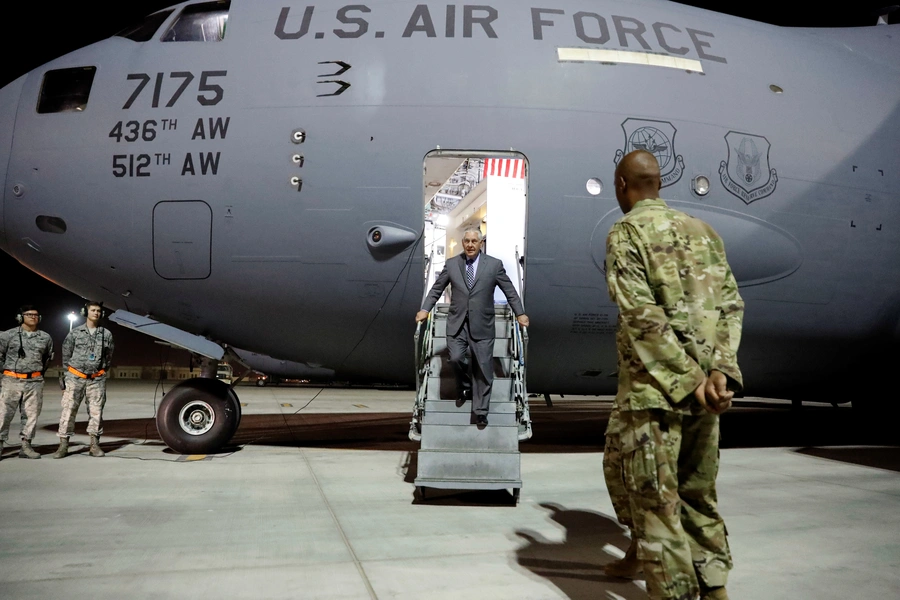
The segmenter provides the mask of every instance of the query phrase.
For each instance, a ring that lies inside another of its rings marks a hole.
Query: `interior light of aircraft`
[[[450,220],[448,215],[442,214],[437,216],[435,220],[435,224],[441,227],[446,227],[449,223]]]
[[[773,93],[778,94],[782,94],[784,89],[779,86],[773,84],[769,86],[769,88]]]
[[[586,189],[588,193],[594,196],[598,195],[602,192],[603,186],[602,181],[598,178],[590,178],[586,183]]]
[[[704,196],[708,194],[710,189],[710,181],[706,176],[702,175],[698,175],[693,178],[692,183],[692,187],[694,192],[699,196]]]
[[[296,144],[301,144],[305,142],[306,136],[305,131],[301,129],[297,129],[292,132],[292,142]]]

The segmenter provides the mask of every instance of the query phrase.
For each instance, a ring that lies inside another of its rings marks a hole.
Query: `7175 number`
[[[211,78],[227,76],[227,71],[201,71],[198,89],[201,93],[196,96],[198,103],[204,106],[213,106],[218,104],[224,96],[224,90],[220,85],[210,82]],[[182,79],[178,88],[166,103],[165,108],[172,108],[195,78],[191,72],[181,71],[169,73],[169,79]],[[133,73],[126,76],[129,81],[138,81],[138,85],[122,108],[129,110],[151,80],[151,76],[146,73]],[[152,109],[160,106],[163,83],[166,73],[156,73],[151,104]]]

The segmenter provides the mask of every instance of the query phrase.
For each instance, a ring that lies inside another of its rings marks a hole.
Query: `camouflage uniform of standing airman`
[[[3,380],[0,394],[0,443],[5,444],[8,438],[10,426],[16,410],[21,404],[26,420],[21,432],[21,439],[27,444],[23,444],[23,453],[26,445],[30,450],[30,443],[34,437],[38,418],[42,408],[43,373],[53,356],[53,343],[50,335],[43,331],[38,330],[31,332],[19,327],[0,333],[0,363],[3,369]]]
[[[619,380],[616,402],[621,422],[622,469],[638,540],[638,550],[651,598],[694,600],[699,592],[725,585],[732,563],[724,522],[718,512],[715,482],[718,469],[719,416],[704,411],[692,394],[712,369],[726,374],[729,389],[739,390],[743,383],[736,356],[741,334],[743,304],[726,258],[722,240],[708,224],[668,207],[662,199],[640,200],[611,230],[607,242],[607,280],[610,296],[619,309],[617,336]]]
[[[102,422],[102,413],[106,400],[106,387],[107,373],[114,348],[113,338],[110,331],[99,326],[91,330],[85,323],[71,330],[62,345],[63,367],[67,370],[65,374],[65,391],[61,400],[62,408],[58,432],[59,438],[69,438],[73,433],[76,415],[82,400],[86,398],[90,415],[87,430],[88,435],[97,438],[103,433]]]
[[[605,444],[603,460],[604,477],[613,507],[619,522],[633,530],[634,526],[628,494],[624,484],[622,460],[621,438],[622,424],[618,407],[614,406],[610,416],[605,434]]]

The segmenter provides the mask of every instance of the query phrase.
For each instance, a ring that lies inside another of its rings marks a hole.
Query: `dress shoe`
[[[480,427],[488,426],[488,422],[487,415],[476,415],[476,425]]]
[[[464,401],[468,401],[472,399],[472,393],[471,389],[464,389],[460,391],[459,395],[459,399]]]

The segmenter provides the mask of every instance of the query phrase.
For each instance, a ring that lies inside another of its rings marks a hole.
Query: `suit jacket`
[[[452,293],[448,319],[447,335],[457,335],[467,316],[469,320],[469,331],[472,338],[476,340],[494,338],[495,334],[494,324],[495,320],[493,295],[495,286],[499,286],[507,298],[509,304],[516,316],[523,314],[524,310],[519,297],[500,260],[485,254],[481,254],[476,272],[474,284],[471,290],[467,287],[465,275],[466,267],[464,252],[446,261],[444,268],[437,278],[421,309],[430,312],[448,284],[452,286]]]

